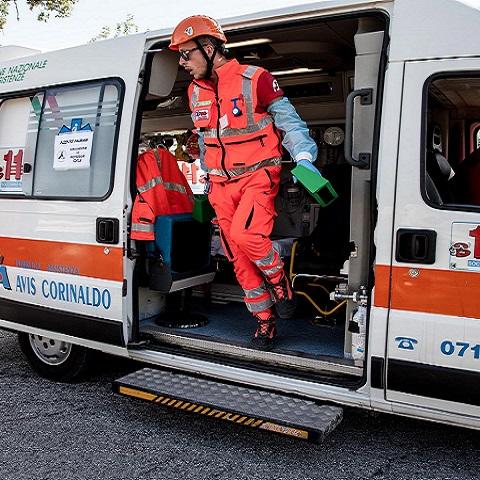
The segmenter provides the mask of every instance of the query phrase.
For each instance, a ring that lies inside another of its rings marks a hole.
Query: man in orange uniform
[[[274,200],[279,190],[282,150],[282,137],[277,128],[283,131],[283,143],[295,161],[320,174],[311,163],[316,160],[317,147],[308,134],[308,129],[269,72],[259,67],[239,64],[236,60],[226,58],[226,37],[216,21],[207,16],[197,15],[185,19],[176,26],[171,39],[170,48],[180,52],[180,64],[194,78],[188,90],[193,122],[199,133],[202,165],[208,174],[206,192],[216,213],[225,254],[233,262],[237,279],[245,293],[244,299],[248,309],[257,319],[258,325],[252,340],[257,347],[264,349],[270,348],[276,335],[276,323],[272,308],[274,304],[278,317],[287,318],[293,314],[292,293],[279,253],[275,250],[270,237],[275,213]]]

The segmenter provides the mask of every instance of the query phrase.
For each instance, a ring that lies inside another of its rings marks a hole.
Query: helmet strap
[[[214,46],[214,49],[211,57],[209,57],[203,46],[198,39],[194,39],[194,41],[199,49],[199,50],[204,57],[206,61],[207,65],[207,70],[205,76],[206,79],[210,79],[212,75],[214,59],[217,52],[217,47]]]

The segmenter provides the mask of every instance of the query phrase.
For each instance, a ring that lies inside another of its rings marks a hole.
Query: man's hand
[[[304,159],[297,161],[297,165],[300,165],[321,176],[321,174],[319,170],[308,160]],[[293,182],[296,183],[297,183],[298,180],[297,179],[295,176],[291,176],[293,177]]]

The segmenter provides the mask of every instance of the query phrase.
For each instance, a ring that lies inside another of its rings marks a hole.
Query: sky
[[[20,17],[20,22],[16,18],[16,12],[12,1],[12,5],[6,27],[0,37],[0,45],[19,45],[46,51],[58,49],[86,43],[100,32],[104,26],[112,26],[126,19],[128,14],[132,14],[140,32],[170,27],[172,28],[182,19],[193,14],[203,13],[218,19],[255,12],[261,4],[261,10],[275,9],[300,4],[316,3],[320,0],[160,0],[79,0],[69,18],[61,19],[52,18],[46,23],[36,21],[36,17],[26,6],[25,0],[18,0]]]
[[[52,18],[46,23],[38,22],[34,13],[30,12],[24,0],[18,0],[20,21],[17,21],[15,9],[12,5],[6,27],[0,35],[0,45],[19,45],[45,51],[55,50],[86,43],[101,32],[103,26],[113,27],[117,23],[125,20],[128,14],[132,14],[140,32],[150,30],[173,27],[182,19],[193,14],[202,13],[218,19],[301,4],[319,3],[326,0],[160,0],[79,0],[69,18],[61,19]],[[480,0],[458,0],[476,6],[480,7]]]

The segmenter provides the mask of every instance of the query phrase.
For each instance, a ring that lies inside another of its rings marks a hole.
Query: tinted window
[[[64,197],[102,197],[108,192],[111,178],[115,135],[119,105],[119,88],[114,84],[97,83],[84,86],[66,87],[46,90],[36,152],[33,189],[33,196]]]
[[[0,100],[0,195],[11,195],[56,198],[100,199],[108,194],[113,174],[115,142],[119,121],[119,112],[121,88],[118,82],[111,80],[51,88],[28,96]]]
[[[451,76],[435,79],[428,84],[427,93],[426,128],[424,174],[424,189],[426,196],[431,203],[441,206],[480,206],[480,155],[478,129],[477,127],[480,121],[480,77],[470,76]]]

